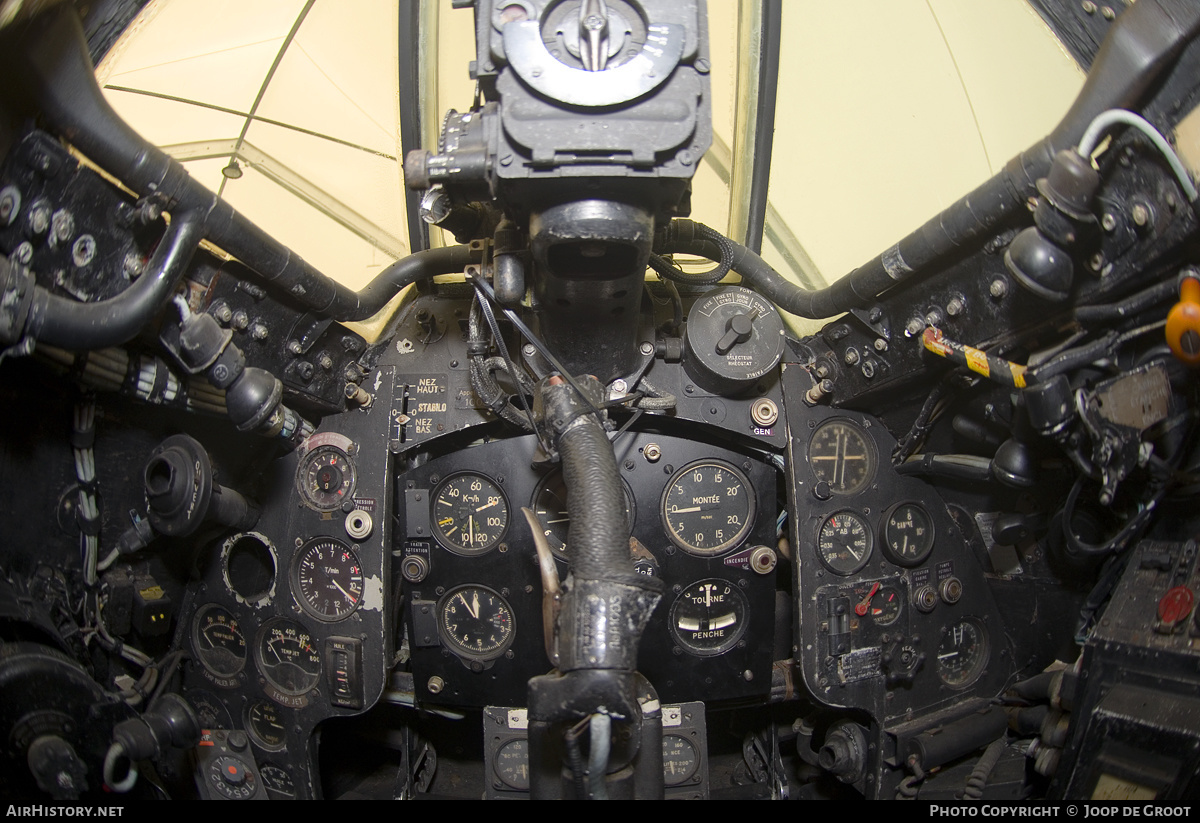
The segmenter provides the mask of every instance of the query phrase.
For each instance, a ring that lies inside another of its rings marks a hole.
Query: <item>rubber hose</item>
[[[614,452],[604,430],[592,416],[588,415],[581,418],[561,436],[558,443],[568,497],[567,506],[571,516],[568,538],[572,574],[581,579],[626,581],[638,577],[629,564],[628,527],[626,523],[624,496]]]
[[[120,294],[108,299],[85,303],[56,295],[41,287],[36,288],[26,332],[40,342],[73,350],[90,350],[123,344],[136,337],[171,298],[184,274],[202,237],[204,224],[201,213],[191,211],[177,214],[153,255],[147,272]]]

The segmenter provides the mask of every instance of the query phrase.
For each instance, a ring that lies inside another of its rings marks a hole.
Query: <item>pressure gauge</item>
[[[821,561],[830,571],[840,575],[849,575],[863,568],[870,558],[872,547],[872,532],[865,518],[856,512],[847,510],[830,515],[820,527],[817,544],[818,554]]]
[[[449,476],[435,490],[431,503],[431,520],[434,525],[434,532],[440,543],[454,553],[471,556],[485,553],[496,547],[502,540],[507,530],[509,515],[508,503],[503,493],[495,482],[481,474],[467,472]]]
[[[875,474],[875,453],[869,437],[857,424],[845,419],[831,419],[822,424],[815,430],[809,443],[808,460],[818,480],[827,482],[832,493],[843,495],[853,494],[864,488]]]
[[[753,488],[746,476],[729,464],[716,460],[702,460],[688,465],[676,473],[664,490],[661,503],[661,516],[669,538],[678,546],[689,553],[701,556],[715,556],[735,547],[747,536],[753,524],[756,505]]]

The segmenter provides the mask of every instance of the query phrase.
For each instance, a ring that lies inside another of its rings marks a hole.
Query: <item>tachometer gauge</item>
[[[823,564],[831,571],[840,575],[849,575],[863,568],[869,560],[872,549],[872,533],[868,524],[862,516],[852,511],[841,511],[830,516],[825,520],[820,529],[817,543],[818,555]]]
[[[246,727],[257,744],[268,750],[277,750],[282,748],[286,742],[286,734],[285,721],[280,708],[274,702],[258,699],[249,705],[246,710]]]
[[[988,639],[987,630],[981,622],[973,618],[965,618],[943,630],[936,657],[936,669],[941,680],[949,686],[959,688],[970,685],[982,674],[988,659]]]
[[[192,641],[195,652],[202,665],[212,674],[219,678],[231,678],[243,669],[247,654],[246,642],[239,628],[237,619],[226,609],[216,604],[208,604],[199,609],[193,621]]]
[[[293,562],[292,583],[297,599],[308,612],[321,620],[332,621],[344,619],[355,611],[362,599],[363,577],[361,565],[354,551],[336,539],[318,538],[308,542],[298,552]]]
[[[438,607],[439,633],[444,644],[454,652],[474,660],[484,661],[500,657],[511,645],[514,638],[514,622],[512,608],[502,596],[488,587],[477,585],[462,585],[448,592],[441,600]]]
[[[321,671],[321,657],[316,642],[307,630],[293,621],[281,618],[270,621],[260,631],[255,649],[256,662],[265,678],[284,695],[303,695],[317,685]]]
[[[566,546],[570,524],[570,518],[567,506],[567,491],[561,470],[556,470],[545,476],[539,484],[534,494],[533,509],[543,528],[543,532],[556,556],[566,560]],[[634,520],[634,504],[628,488],[622,483],[627,523],[632,524]]]
[[[833,419],[821,424],[815,431],[809,443],[808,460],[817,478],[828,483],[831,492],[838,494],[851,494],[859,491],[869,483],[875,472],[874,450],[869,438],[857,424],[845,419]]]
[[[882,550],[887,559],[898,565],[909,567],[918,566],[926,560],[934,549],[934,531],[932,519],[927,511],[919,504],[910,502],[901,502],[889,508],[884,517],[884,536]]]
[[[678,644],[688,652],[700,656],[714,656],[724,653],[734,646],[744,633],[747,625],[748,601],[735,584],[721,579],[709,579],[697,582],[686,588],[673,603],[670,614],[670,632]]]
[[[664,490],[661,503],[661,517],[670,539],[684,551],[701,556],[715,556],[738,545],[749,532],[753,524],[756,504],[753,487],[743,473],[728,464],[718,460],[703,460],[688,465],[676,473]]]
[[[301,461],[297,477],[297,485],[304,502],[320,511],[333,511],[352,498],[356,480],[356,471],[353,461],[345,452],[334,446],[319,446],[305,455]]]
[[[507,530],[509,511],[505,496],[496,484],[485,476],[474,473],[461,473],[449,477],[438,486],[432,498],[431,515],[435,534],[442,545],[453,552],[466,555],[482,554],[496,547],[502,540]]]

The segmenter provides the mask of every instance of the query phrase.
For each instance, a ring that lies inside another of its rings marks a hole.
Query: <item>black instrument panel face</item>
[[[194,654],[182,667],[184,696],[199,707],[207,728],[245,731],[269,795],[312,799],[318,792],[311,771],[310,747],[314,729],[326,718],[358,714],[378,701],[391,663],[392,633],[385,590],[391,577],[390,529],[385,511],[391,484],[387,446],[391,381],[390,368],[378,388],[379,406],[337,418],[337,430],[319,430],[299,450],[270,464],[262,488],[271,489],[254,530],[219,538],[199,559],[201,584],[191,587],[180,612],[180,639]]]
[[[510,513],[527,506],[534,510],[558,561],[560,575],[566,575],[570,519],[557,466],[532,468],[536,439],[528,436],[477,445],[433,460],[397,476],[397,502],[403,534],[401,569],[424,568],[426,573],[405,581],[407,625],[418,701],[453,706],[523,705],[529,678],[549,671],[541,619],[541,584],[529,524]],[[776,470],[769,464],[730,449],[664,434],[627,432],[615,441],[616,458],[627,495],[626,516],[631,520],[631,568],[664,580],[665,590],[640,643],[639,667],[666,701],[696,696],[698,682],[705,683],[705,697],[714,700],[764,694],[769,688],[773,638],[775,571],[756,572],[750,560],[754,550],[775,552]],[[492,499],[504,500],[509,514],[505,529],[485,538],[488,548],[469,553],[445,535],[449,516],[473,533],[477,521],[500,508]],[[441,501],[454,487],[478,497],[452,513]]]
[[[967,697],[991,695],[1001,688],[1013,664],[995,638],[1003,634],[996,603],[978,562],[933,485],[919,478],[897,475],[883,455],[891,455],[896,440],[870,415],[820,407],[805,407],[805,413],[789,415],[789,489],[790,539],[797,548],[797,654],[808,691],[827,705],[866,710],[883,722],[950,705]],[[782,384],[789,411],[799,407],[812,380],[802,368],[785,366]]]

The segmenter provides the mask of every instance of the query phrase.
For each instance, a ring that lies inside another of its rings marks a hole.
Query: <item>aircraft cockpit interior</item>
[[[0,10],[0,550],[0,795],[24,803],[116,803],[163,799],[912,799],[930,802],[1193,801],[1200,796],[1200,438],[1200,5],[1193,0],[997,0],[993,3],[739,0],[221,0],[1,0]]]

